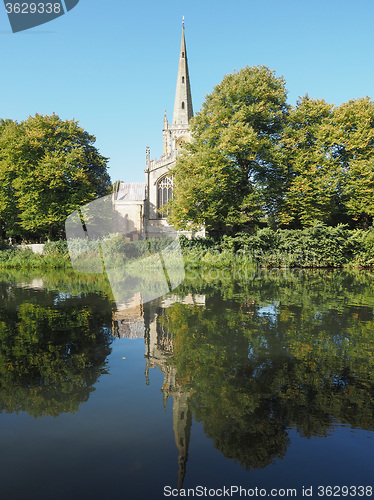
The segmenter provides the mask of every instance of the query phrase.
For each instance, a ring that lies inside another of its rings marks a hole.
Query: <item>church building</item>
[[[183,22],[182,35],[173,116],[172,121],[169,125],[165,110],[163,126],[163,153],[159,159],[151,159],[149,146],[146,150],[145,183],[132,183],[118,182],[115,187],[114,194],[114,203],[116,211],[120,213],[125,220],[124,232],[136,239],[137,235],[142,235],[150,227],[167,226],[167,210],[162,209],[173,196],[173,177],[170,170],[174,167],[180,146],[183,142],[190,141],[189,122],[193,115],[193,111],[185,36],[184,21]]]

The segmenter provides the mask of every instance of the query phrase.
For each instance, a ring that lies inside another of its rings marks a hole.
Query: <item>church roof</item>
[[[129,182],[131,183],[120,182],[118,187],[116,199],[124,201],[143,201],[145,198],[145,183],[139,182]]]

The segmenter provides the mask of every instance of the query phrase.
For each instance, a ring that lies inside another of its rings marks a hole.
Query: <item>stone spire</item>
[[[170,153],[170,135],[169,126],[167,118],[166,109],[165,111],[164,117],[163,134],[163,153],[166,154]]]
[[[165,109],[164,118],[164,130],[167,130],[168,128],[168,126],[167,113]]]
[[[182,36],[180,52],[178,73],[175,98],[172,126],[182,126],[187,128],[189,121],[193,115],[193,111],[188,66],[184,27],[184,17],[183,19]]]
[[[186,467],[188,459],[188,452],[190,441],[192,422],[192,414],[188,404],[189,392],[182,392],[182,386],[179,391],[173,394],[173,427],[176,445],[178,449],[178,477],[177,484],[178,490],[182,489],[186,471]]]

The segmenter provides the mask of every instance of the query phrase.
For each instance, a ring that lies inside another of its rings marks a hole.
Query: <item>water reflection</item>
[[[0,411],[11,412],[26,412],[34,417],[49,416],[56,416],[64,412],[76,412],[80,404],[86,401],[94,390],[94,385],[100,376],[107,372],[106,359],[110,353],[111,335],[111,308],[108,301],[95,294],[82,294],[74,296],[56,291],[45,291],[42,279],[22,281],[16,287],[0,281]]]
[[[374,432],[374,281],[368,273],[320,272],[305,272],[296,280],[264,278],[253,280],[204,280],[193,274],[174,293],[145,304],[136,296],[133,306],[120,310],[116,309],[104,282],[63,283],[56,278],[18,277],[13,284],[9,276],[6,283],[0,280],[0,410],[8,412],[24,411],[36,417],[76,411],[90,396],[99,377],[108,370],[107,361],[114,336],[130,339],[145,338],[145,359],[138,359],[145,367],[145,383],[149,383],[150,370],[163,372],[161,392],[165,408],[169,399],[173,406],[173,431],[178,454],[178,487],[182,487],[186,474],[192,425],[194,420],[202,423],[205,434],[225,458],[239,463],[244,470],[261,469],[285,456],[290,445],[290,429],[303,437],[326,437],[338,425]]]
[[[171,298],[150,308],[145,317],[147,367],[159,367],[164,374],[163,397],[173,396],[174,404],[176,442],[185,443],[180,449],[179,485],[182,481],[187,459],[190,414],[203,424],[206,436],[213,439],[216,447],[226,458],[236,461],[247,470],[261,468],[285,456],[289,443],[289,428],[295,428],[301,437],[326,437],[336,425],[374,431],[374,362],[373,283],[370,276],[358,275],[359,279],[346,273],[311,272],[296,281],[266,279],[244,283],[232,282],[219,289],[216,283],[208,286],[196,280],[185,288],[201,293],[182,296],[185,291],[181,286],[179,299]],[[179,435],[176,426],[179,413],[187,416]]]
[[[167,326],[168,316],[168,311],[174,304],[205,306],[205,294],[189,294],[180,296],[171,294],[143,305],[140,294],[134,297],[134,304],[132,308],[127,306],[123,309],[113,311],[113,333],[119,337],[132,339],[145,337],[145,357],[146,361],[145,374],[147,386],[149,382],[149,370],[157,368],[164,374],[164,381],[161,389],[165,408],[169,397],[173,402],[173,429],[176,446],[178,450],[178,475],[177,486],[181,489],[185,475],[192,422],[192,414],[189,403],[190,391],[178,376],[176,366],[171,362],[174,355],[174,335]]]
[[[168,327],[168,310],[176,304],[205,308],[205,295],[199,294],[188,294],[184,296],[171,295],[145,305],[145,313],[144,317],[146,326],[145,346],[146,350],[146,378],[148,383],[148,373],[150,368],[158,368],[164,375],[162,390],[164,405],[165,407],[169,397],[173,398],[173,428],[175,440],[178,451],[178,476],[177,485],[181,489],[186,472],[186,466],[188,458],[188,452],[192,422],[192,414],[189,402],[191,392],[183,379],[178,375],[177,368],[173,361],[175,353],[175,336]]]

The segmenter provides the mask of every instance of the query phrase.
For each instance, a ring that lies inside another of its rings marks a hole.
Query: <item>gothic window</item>
[[[183,101],[181,106],[183,110],[184,108],[185,110],[185,104]]]
[[[186,57],[185,56],[185,53],[183,51],[182,53],[182,58]]]
[[[183,136],[179,137],[176,141],[176,148],[178,149],[182,147],[185,142],[189,142],[188,137]]]
[[[182,84],[186,83],[185,82],[185,78],[186,77],[182,76]]]
[[[157,188],[157,200],[158,218],[166,218],[169,213],[167,209],[163,210],[163,208],[167,202],[171,200],[173,195],[172,191],[173,191],[173,177],[164,176],[158,183]]]

